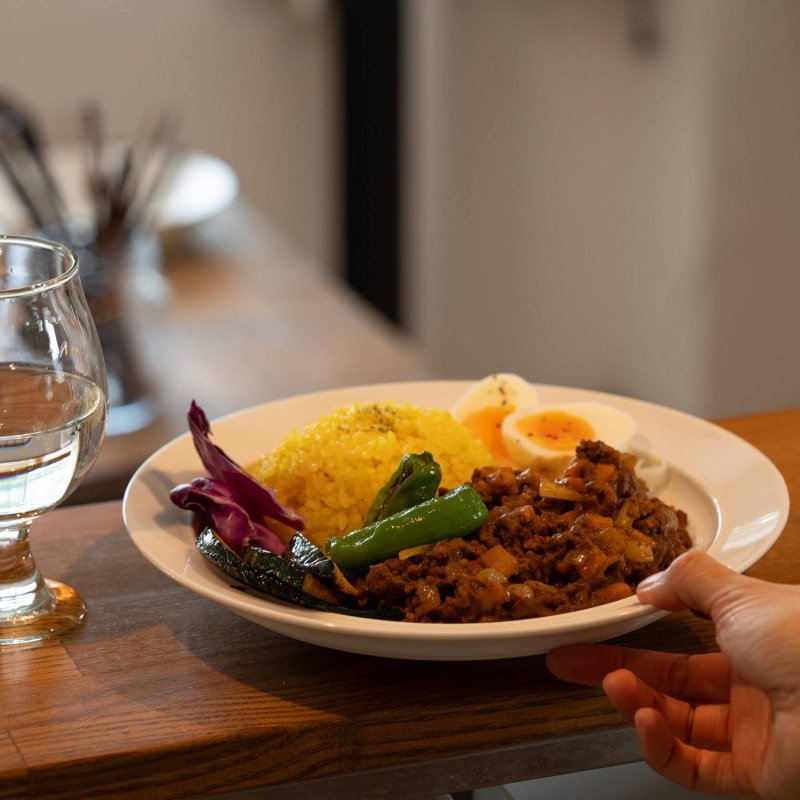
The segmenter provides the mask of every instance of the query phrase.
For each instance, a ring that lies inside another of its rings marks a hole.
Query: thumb
[[[714,617],[715,608],[730,592],[740,588],[742,582],[746,583],[754,580],[739,574],[718,562],[703,552],[692,550],[682,555],[672,563],[668,569],[641,582],[637,590],[637,597],[641,602],[651,604],[663,609],[673,611],[689,608]]]

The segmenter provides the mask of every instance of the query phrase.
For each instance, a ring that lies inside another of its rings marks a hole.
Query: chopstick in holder
[[[8,145],[7,158],[17,162],[14,173],[25,186],[25,193],[36,205],[39,210],[39,215],[46,221],[50,220],[62,223],[66,213],[66,206],[48,164],[44,151],[42,138],[32,117],[16,104],[0,95],[0,133]],[[48,212],[41,211],[43,206],[47,206]],[[28,172],[24,178],[21,174],[22,171]],[[29,208],[28,201],[22,202]],[[14,190],[19,194],[17,185]],[[38,197],[34,197],[38,188]]]
[[[158,201],[176,165],[177,144],[177,123],[170,114],[164,112],[156,123],[152,135],[145,140],[144,153],[140,156],[138,172],[131,200],[125,216],[125,228],[128,232],[138,229],[145,230],[152,229],[156,223]],[[148,176],[148,165],[155,163]],[[141,186],[149,178],[149,182],[142,190]]]
[[[17,135],[22,142],[38,172],[48,204],[51,208],[53,217],[63,224],[63,220],[66,215],[66,206],[48,163],[40,136],[29,120],[21,120],[18,128]]]
[[[19,201],[26,211],[34,227],[42,231],[46,226],[46,220],[29,190],[24,179],[20,174],[19,167],[15,162],[14,155],[4,138],[0,135],[0,164]]]
[[[94,208],[97,247],[110,247],[121,244],[137,230],[149,230],[155,226],[157,202],[171,172],[175,159],[175,139],[177,126],[171,114],[163,113],[157,119],[149,135],[138,134],[129,142],[112,146],[105,139],[101,112],[96,106],[86,105],[81,110],[81,124],[87,148],[87,181]]]
[[[87,164],[87,188],[93,208],[93,221],[97,232],[107,224],[109,215],[108,200],[108,183],[106,175],[106,158],[102,114],[101,109],[95,104],[86,104],[80,108],[79,116],[82,130],[86,142]]]

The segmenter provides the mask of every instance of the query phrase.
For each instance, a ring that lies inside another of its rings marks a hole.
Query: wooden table
[[[317,648],[273,634],[178,586],[146,563],[126,537],[118,501],[60,509],[38,522],[31,538],[44,574],[74,584],[84,595],[91,612],[84,626],[61,641],[0,653],[0,798],[176,798],[215,795],[279,799],[412,798],[633,761],[639,757],[635,736],[597,690],[564,684],[549,676],[541,656],[491,662],[445,663],[394,661]],[[720,424],[752,442],[777,464],[787,481],[795,508],[778,543],[749,571],[752,575],[780,582],[800,581],[800,409],[727,420]],[[687,652],[704,651],[715,647],[712,626],[688,613],[674,614],[623,638],[627,644]]]

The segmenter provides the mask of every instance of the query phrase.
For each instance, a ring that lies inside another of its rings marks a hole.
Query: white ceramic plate
[[[195,550],[190,515],[172,505],[168,496],[171,487],[204,474],[188,433],[161,448],[140,467],[129,484],[123,502],[124,521],[135,545],[152,564],[182,585],[273,631],[310,643],[351,652],[396,658],[434,660],[475,660],[514,657],[541,653],[563,644],[608,639],[642,627],[666,613],[630,598],[594,608],[546,618],[505,622],[444,625],[364,619],[296,607],[231,588],[230,582]],[[745,441],[706,421],[656,405],[597,392],[542,385],[536,387],[542,404],[594,399],[609,403],[632,415],[638,423],[639,448],[662,455],[669,464],[669,480],[659,497],[687,511],[694,544],[738,572],[757,562],[778,537],[788,518],[789,498],[782,476],[766,457]],[[212,422],[212,439],[239,463],[249,463],[278,444],[291,429],[305,425],[335,407],[357,401],[406,401],[429,407],[448,408],[470,382],[451,381],[363,386],[301,396],[251,408]]]
[[[228,164],[216,157],[199,151],[187,150],[176,155],[174,171],[165,182],[164,194],[158,199],[156,225],[162,234],[172,233],[201,223],[212,218],[230,206],[238,194],[238,179],[234,171]],[[86,183],[86,157],[82,149],[72,144],[51,145],[47,154],[50,166],[72,216],[78,220],[90,217],[91,204]],[[0,223],[5,231],[23,233],[30,228],[30,223],[6,181],[0,179]]]

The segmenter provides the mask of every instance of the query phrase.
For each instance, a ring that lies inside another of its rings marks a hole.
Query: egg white
[[[462,422],[470,415],[488,407],[493,408],[511,407],[515,409],[524,405],[538,405],[538,395],[534,387],[527,381],[518,375],[510,373],[497,373],[488,376],[469,387],[458,399],[454,405],[451,412],[456,419]]]
[[[478,439],[483,443],[491,457],[493,464],[515,466],[514,460],[508,452],[503,441],[501,427],[503,419],[518,407],[524,405],[534,405],[538,403],[538,393],[524,378],[507,372],[490,375],[471,386],[462,394],[453,407],[452,414],[460,422]]]
[[[622,450],[626,449],[635,432],[636,426],[634,420],[627,414],[609,405],[588,401],[543,407],[532,405],[521,406],[505,418],[502,424],[502,435],[505,446],[511,456],[522,466],[529,466],[543,460],[563,457],[569,454],[555,442],[550,447],[546,441],[532,439],[521,432],[518,426],[528,416],[540,416],[555,413],[566,414],[589,426],[591,433],[587,438],[603,441],[610,446]]]

